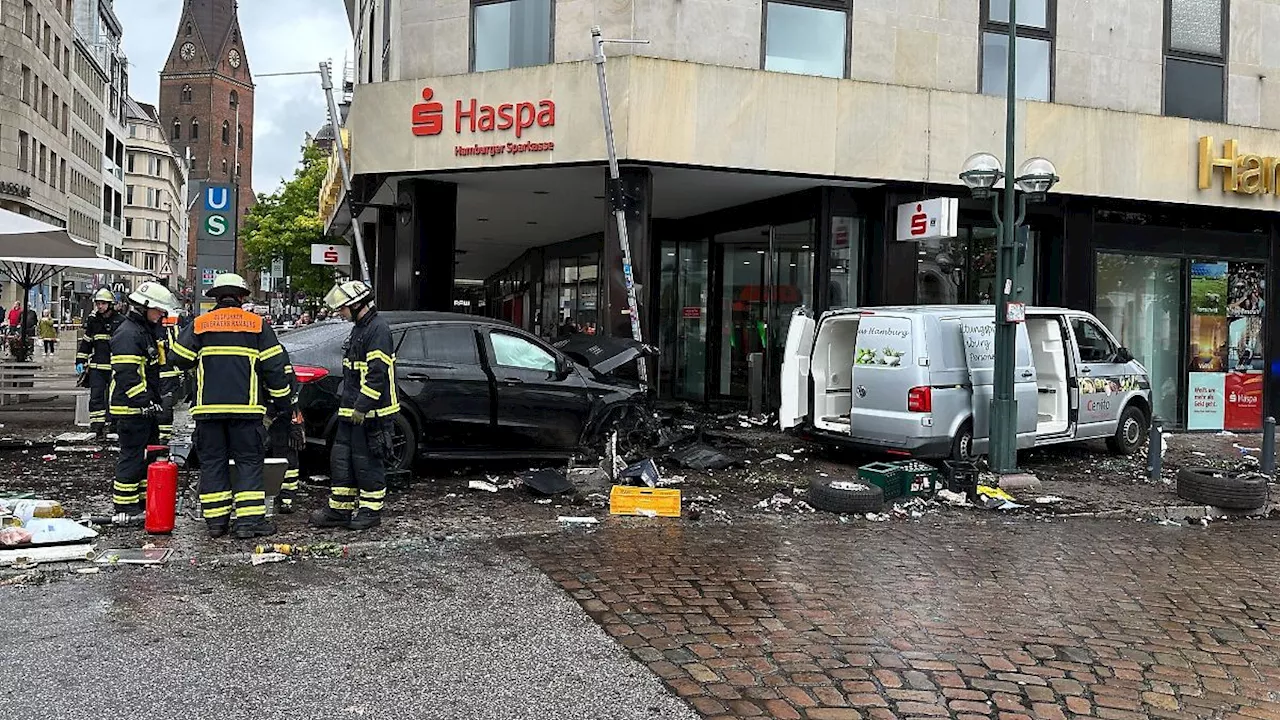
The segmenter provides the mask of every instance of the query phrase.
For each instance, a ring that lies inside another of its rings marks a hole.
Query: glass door
[[[1174,258],[1098,253],[1096,277],[1097,296],[1095,314],[1111,332],[1147,369],[1151,380],[1153,412],[1162,419],[1173,420],[1179,416],[1179,387],[1182,373],[1181,330],[1184,323],[1183,314],[1182,260]]]

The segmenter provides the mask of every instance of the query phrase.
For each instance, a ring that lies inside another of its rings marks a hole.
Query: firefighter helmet
[[[372,288],[366,283],[359,280],[347,280],[337,284],[324,296],[324,302],[330,309],[335,311],[341,308],[369,302],[372,297]]]
[[[110,289],[103,287],[96,291],[93,297],[93,302],[101,302],[116,303],[116,296]]]
[[[216,298],[228,295],[240,297],[248,297],[251,293],[247,283],[241,275],[234,273],[221,273],[215,277],[211,288],[205,293],[207,297]]]
[[[176,311],[178,307],[178,300],[168,288],[156,282],[148,281],[138,286],[128,297],[129,301],[136,306],[143,308],[163,309],[166,313]]]

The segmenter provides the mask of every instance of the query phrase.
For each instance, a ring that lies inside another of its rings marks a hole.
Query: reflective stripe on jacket
[[[110,362],[108,366],[113,373],[109,387],[110,413],[114,416],[140,415],[143,409],[160,402],[160,355],[153,328],[137,310],[130,312],[117,328],[110,342]]]
[[[394,352],[390,330],[386,321],[379,316],[376,310],[371,309],[355,322],[352,332],[347,342],[343,360],[344,380],[338,417],[351,417],[356,410],[370,417],[384,417],[400,411],[395,383]]]
[[[286,356],[273,331],[258,315],[235,307],[221,307],[196,319],[172,345],[172,360],[179,369],[195,367],[197,384],[196,399],[191,412],[195,418],[232,418],[263,415],[269,403],[275,414],[289,413],[291,388],[284,371]]]

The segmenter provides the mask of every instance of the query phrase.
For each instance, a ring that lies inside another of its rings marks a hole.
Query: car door
[[[413,402],[421,419],[424,449],[441,451],[492,448],[495,417],[493,382],[481,360],[480,339],[473,325],[462,323],[443,323],[412,326],[407,329],[397,352],[397,375],[402,393],[402,402]]]
[[[781,399],[779,415],[781,429],[786,430],[797,426],[808,419],[809,410],[811,357],[815,331],[815,320],[802,310],[797,310],[793,314],[787,335],[781,370]]]
[[[573,449],[578,446],[591,410],[586,384],[574,364],[534,338],[514,329],[493,328],[486,333],[488,360],[495,379],[496,401],[496,436],[504,448],[513,451],[536,451]]]
[[[1124,365],[1117,362],[1117,346],[1106,332],[1092,319],[1079,315],[1070,315],[1069,322],[1072,332],[1076,365],[1076,386],[1078,393],[1079,428],[1077,436],[1081,438],[1108,436],[1112,434],[1123,404],[1121,377],[1125,374]]]

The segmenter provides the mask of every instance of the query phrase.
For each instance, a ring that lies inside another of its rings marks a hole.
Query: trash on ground
[[[659,489],[643,487],[616,485],[612,488],[609,498],[610,513],[614,515],[645,515],[651,511],[654,516],[671,517],[681,517],[681,491],[674,489]]]
[[[55,453],[94,453],[101,452],[102,447],[98,446],[56,446],[54,449]]]
[[[58,501],[49,499],[24,498],[22,499],[0,499],[0,515],[9,514],[15,517],[24,525],[36,518],[64,518],[64,510]]]
[[[87,567],[85,568],[80,568],[74,571],[78,574],[85,575],[100,574],[100,569],[96,567]]]
[[[59,562],[92,560],[94,556],[94,545],[87,544],[61,545],[44,547],[34,546],[4,550],[0,550],[0,566],[12,566],[18,568],[31,567],[44,562]]]
[[[661,479],[660,473],[655,462],[651,459],[646,459],[628,466],[618,473],[619,480],[632,480],[651,488],[656,488]]]
[[[658,487],[668,487],[683,484],[687,477],[678,475],[659,479],[657,483]]]
[[[775,456],[778,459],[788,462],[795,462],[795,457],[789,454],[785,453],[776,453]]]
[[[538,494],[546,496],[552,496],[574,491],[574,484],[567,478],[565,474],[555,469],[548,468],[524,473],[519,478],[525,487]]]
[[[936,495],[936,499],[948,505],[958,507],[971,507],[972,505],[965,494],[945,489],[941,489]]]
[[[671,454],[671,459],[677,464],[688,469],[700,471],[709,471],[722,470],[740,464],[740,461],[729,456],[704,443],[698,443],[677,451]]]
[[[535,504],[545,505],[549,505],[553,502],[552,498],[548,497],[534,500]]]
[[[32,532],[32,537],[30,541],[32,545],[44,545],[74,542],[90,539],[98,536],[98,532],[75,521],[67,518],[33,518],[30,522],[24,523],[24,528]]]
[[[47,461],[45,462],[57,460],[57,454],[47,454],[42,456],[42,460]]]
[[[890,519],[890,515],[886,513],[868,513],[864,516],[866,520],[873,522],[886,522]]]
[[[1261,452],[1261,448],[1255,448],[1243,446],[1237,443],[1233,443],[1233,448],[1239,450],[1243,453],[1256,452]]]
[[[558,516],[558,522],[569,524],[590,525],[598,524],[599,520],[595,517],[583,516]]]
[[[33,536],[31,531],[22,527],[7,527],[0,530],[0,546],[13,546],[26,544],[30,543]]]
[[[53,438],[55,442],[74,443],[88,442],[94,440],[96,436],[94,432],[65,432]]]
[[[1020,504],[1010,495],[1002,489],[985,485],[979,485],[977,492],[980,504],[984,509],[1006,511],[1024,508],[1025,506]]]
[[[1038,497],[1033,501],[1038,505],[1047,505],[1060,503],[1065,501],[1064,498],[1056,496],[1041,496],[1043,497]]]
[[[97,558],[95,563],[102,564],[137,565],[152,566],[165,564],[174,552],[173,548],[151,548],[108,549],[102,552]]]
[[[761,501],[754,506],[756,509],[779,513],[785,512],[789,510],[798,513],[811,513],[816,512],[815,508],[803,500],[798,500],[784,493],[779,492],[767,499]]]
[[[298,553],[304,553],[312,557],[341,558],[349,556],[349,550],[348,546],[331,542],[320,542],[297,548]]]
[[[0,580],[0,587],[22,586],[31,583],[37,582],[42,578],[42,574],[36,571],[16,575]]]
[[[303,547],[289,544],[277,543],[272,544],[265,544],[256,546],[254,552],[256,554],[278,553],[288,555],[294,555],[300,553]]]
[[[613,485],[609,473],[599,467],[593,466],[588,467],[571,468],[568,473],[568,477],[575,485],[601,489]]]
[[[1224,437],[1237,437],[1236,433],[1227,430],[1223,430],[1218,433],[1219,436]]]
[[[488,492],[493,493],[497,493],[498,489],[497,485],[491,482],[478,480],[471,480],[468,484],[468,489]]]
[[[254,566],[265,564],[282,562],[287,560],[291,557],[286,554],[275,552],[269,552],[267,553],[255,553],[251,555],[251,564]]]

